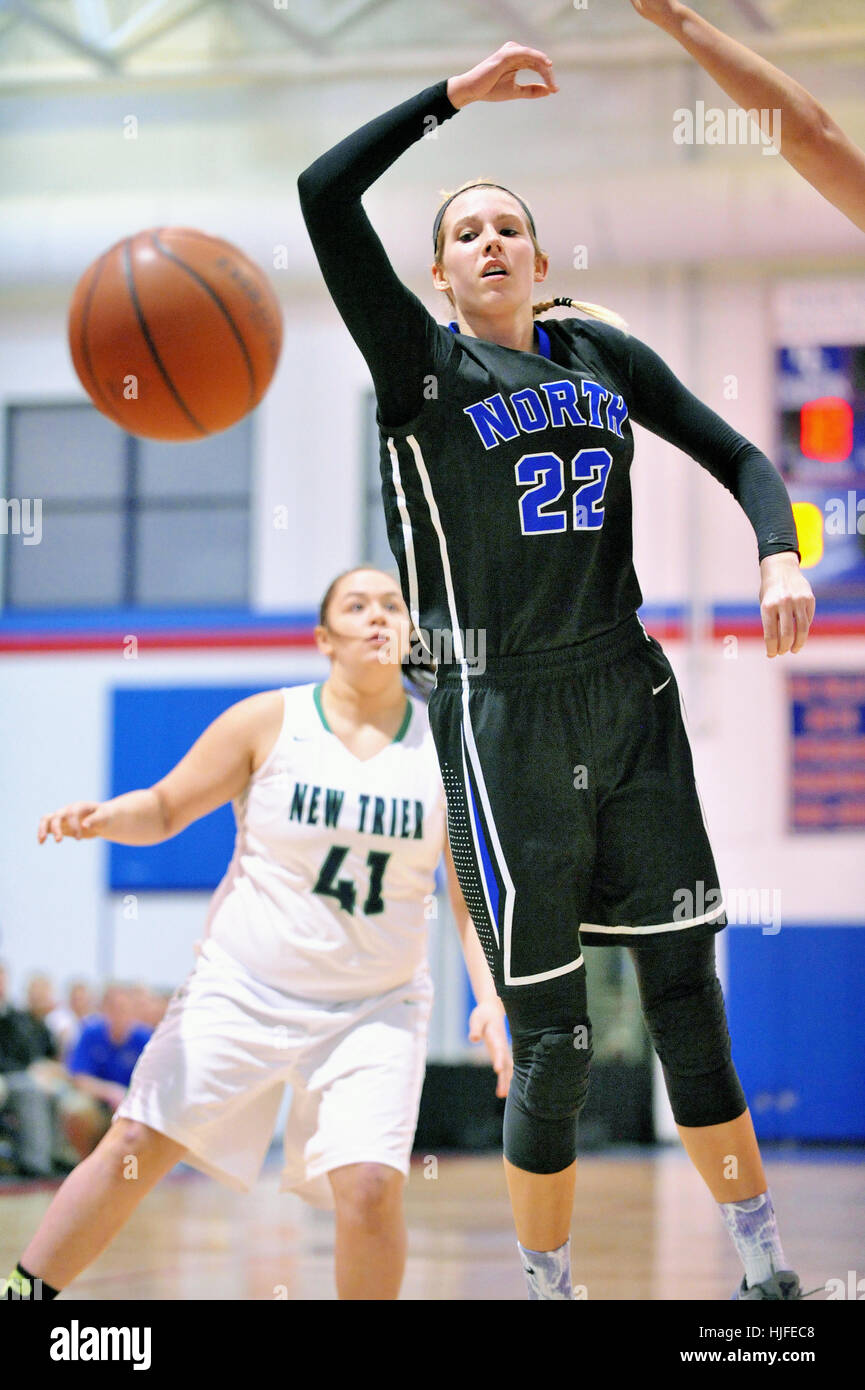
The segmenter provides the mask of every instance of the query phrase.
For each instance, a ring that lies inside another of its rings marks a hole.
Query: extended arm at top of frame
[[[637,12],[675,39],[739,106],[747,110],[780,111],[780,153],[807,182],[865,232],[865,153],[849,139],[817,99],[790,76],[721,31],[678,0],[630,0]]]

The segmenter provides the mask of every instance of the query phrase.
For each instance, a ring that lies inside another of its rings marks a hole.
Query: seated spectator
[[[0,963],[0,1108],[10,1116],[14,1163],[18,1172],[24,1176],[49,1177],[55,1173],[54,1157],[57,1140],[54,1087],[39,1076],[39,1064],[56,1056],[56,1048],[49,1031],[37,1017],[13,1007],[8,997],[8,972]]]
[[[170,1002],[174,995],[175,990],[171,988],[160,988],[153,992],[153,1006],[151,1011],[150,1020],[151,1027],[155,1030],[162,1021],[167,1011]]]
[[[101,1013],[84,1022],[78,1041],[67,1059],[67,1068],[79,1094],[75,1106],[66,1106],[66,1133],[81,1157],[91,1152],[109,1127],[112,1115],[124,1096],[136,1062],[153,1030],[136,1021],[134,990],[115,982],[107,986],[103,994]]]
[[[68,987],[66,1004],[57,1004],[46,1016],[45,1021],[57,1040],[60,1056],[64,1058],[78,1040],[83,1022],[94,1013],[94,999],[90,985],[84,980],[73,980]]]
[[[138,1022],[154,1031],[164,1016],[173,991],[164,989],[156,989],[144,984],[135,985],[133,992],[135,1017]]]
[[[23,1014],[31,1033],[35,1057],[56,1060],[60,1055],[56,1039],[46,1019],[56,1007],[56,998],[53,984],[49,976],[39,973],[31,976],[28,982],[26,994],[26,1007]]]

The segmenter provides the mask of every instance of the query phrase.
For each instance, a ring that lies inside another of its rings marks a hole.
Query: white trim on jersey
[[[492,847],[505,890],[503,963],[505,985],[524,985],[558,977],[583,966],[582,953],[573,961],[549,971],[529,976],[514,976],[511,971],[511,947],[515,889],[499,839],[481,766],[470,717],[468,664],[465,659],[446,542],[437,505],[420,446],[415,436],[405,437],[413,455],[432,523],[437,535],[448,602],[455,656],[460,666],[462,691],[464,755],[467,750],[486,818]],[[471,812],[471,790],[468,780],[468,770],[464,764],[465,790],[480,876],[484,889],[485,899],[489,908],[489,894],[478,849]],[[408,573],[416,573],[409,517],[409,530],[404,532],[404,541],[411,554]],[[495,917],[490,911],[490,919],[498,942]],[[387,442],[391,453],[395,452],[391,437]],[[407,505],[404,512],[408,519]]]
[[[420,626],[419,595],[417,572],[412,538],[411,521],[403,488],[400,473],[398,453],[392,437],[386,442],[391,458],[393,487],[396,493],[398,511],[401,518],[409,588],[409,612],[416,632],[430,659],[433,654],[424,641]]]

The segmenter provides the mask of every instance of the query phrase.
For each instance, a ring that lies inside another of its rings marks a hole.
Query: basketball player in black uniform
[[[792,511],[781,477],[763,454],[690,394],[652,350],[599,316],[533,323],[532,290],[548,271],[530,211],[518,196],[486,180],[465,186],[443,204],[435,220],[433,279],[456,313],[447,329],[398,280],[361,204],[361,195],[404,151],[472,101],[542,97],[557,91],[549,57],[510,42],[468,72],[438,83],[364,126],[313,163],[298,179],[303,212],[328,289],[370,368],[377,396],[383,495],[390,539],[412,620],[439,666],[430,717],[448,797],[448,827],[460,882],[509,1016],[515,1067],[505,1118],[505,1164],[529,1298],[571,1298],[569,1250],[578,1115],[586,1096],[591,1047],[581,943],[628,945],[636,968],[646,1023],[662,1062],[672,1107],[685,1147],[720,1206],[746,1271],[737,1296],[776,1299],[800,1297],[798,1279],[786,1266],[747,1105],[734,1068],[714,958],[714,933],[725,925],[722,898],[701,812],[672,668],[635,613],[643,600],[632,564],[630,468],[634,419],[695,458],[737,497],[756,533],[761,571],[761,608],[769,656],[802,649],[813,614],[813,594],[801,574]],[[521,88],[515,74],[528,67],[541,79]]]

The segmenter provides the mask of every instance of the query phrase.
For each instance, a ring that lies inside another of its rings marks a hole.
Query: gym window
[[[7,405],[5,486],[4,587],[6,611],[37,611],[57,609],[248,607],[250,598],[250,495],[252,428],[249,418],[219,434],[191,443],[167,443],[130,436],[86,402]]]

